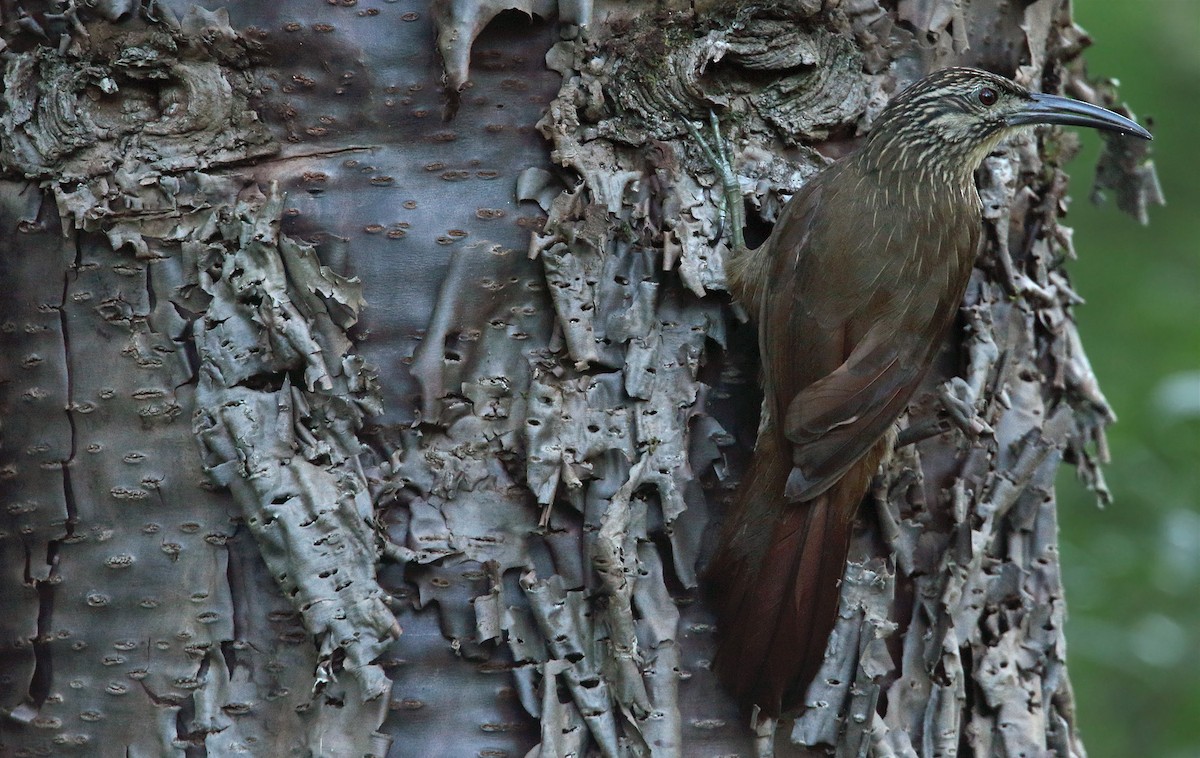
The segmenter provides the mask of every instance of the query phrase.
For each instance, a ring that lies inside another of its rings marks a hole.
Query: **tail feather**
[[[756,705],[770,717],[796,706],[821,664],[836,617],[839,584],[846,561],[853,517],[883,452],[878,444],[830,488],[809,502],[786,503],[783,492],[792,465],[784,443],[764,429],[752,463],[737,496],[735,507],[723,529],[720,546],[708,569],[709,582],[714,591],[719,640],[715,668],[722,681],[742,703]]]

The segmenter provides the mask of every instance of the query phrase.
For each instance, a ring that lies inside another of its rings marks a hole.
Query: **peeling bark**
[[[721,193],[681,119],[720,114],[745,200],[764,225],[822,164],[853,146],[891,94],[933,67],[981,64],[1031,86],[1113,105],[1116,92],[1086,80],[1079,56],[1087,40],[1064,2],[902,0],[892,12],[873,0],[763,4],[709,3],[435,2],[419,10],[366,4],[261,4],[220,11],[116,1],[44,13],[2,8],[6,66],[0,126],[0,262],[10,294],[0,299],[3,404],[0,623],[0,753],[308,755],[689,755],[694,754],[1083,755],[1065,663],[1054,497],[1054,472],[1068,460],[1103,499],[1104,427],[1114,419],[1093,377],[1072,319],[1071,231],[1058,223],[1073,138],[1055,130],[1004,146],[978,172],[987,236],[957,329],[901,425],[919,437],[940,402],[956,409],[974,437],[953,430],[895,450],[861,515],[842,587],[840,618],[801,716],[750,725],[707,671],[715,631],[703,600],[705,554],[757,428],[754,334],[726,293]],[[1139,219],[1161,197],[1148,154],[1112,142],[1096,182]]]
[[[275,153],[279,147],[249,104],[246,76],[253,49],[229,26],[227,15],[194,9],[176,23],[164,17],[120,28],[98,23],[64,50],[38,46],[10,56],[6,67],[3,160],[7,172],[27,178],[19,192],[42,200],[26,222],[36,248],[10,262],[15,268],[44,248],[59,265],[58,297],[19,302],[60,316],[43,327],[60,342],[43,360],[55,365],[55,391],[33,392],[5,439],[30,444],[61,474],[56,486],[6,496],[27,554],[25,588],[37,591],[40,604],[33,683],[5,694],[18,720],[54,731],[53,745],[127,745],[134,753],[173,754],[195,741],[214,751],[290,750],[290,729],[371,752],[379,740],[349,728],[324,704],[336,700],[378,724],[389,683],[376,660],[397,628],[374,576],[380,545],[356,435],[364,414],[379,410],[374,376],[351,351],[347,332],[362,304],[358,288],[320,264],[310,247],[278,233],[284,200],[274,185],[260,193],[252,177],[219,169]],[[27,428],[39,405],[52,417],[66,411],[67,427]],[[278,613],[278,637],[248,634]],[[253,575],[269,571],[277,584],[265,598]],[[67,688],[50,673],[60,669],[81,676]],[[120,571],[122,579],[86,578],[89,566],[96,572]],[[233,563],[227,544],[238,539],[244,556]],[[25,264],[13,283],[35,285]],[[245,556],[245,529],[258,549]],[[12,462],[17,482],[26,463]],[[156,729],[141,728],[155,712]],[[34,750],[43,739],[17,743]],[[86,726],[112,723],[111,732]],[[60,504],[41,502],[55,492]]]

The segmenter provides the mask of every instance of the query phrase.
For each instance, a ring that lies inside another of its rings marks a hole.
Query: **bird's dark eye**
[[[992,106],[998,101],[998,94],[996,90],[990,87],[983,87],[978,91],[977,96],[979,102],[985,106]]]

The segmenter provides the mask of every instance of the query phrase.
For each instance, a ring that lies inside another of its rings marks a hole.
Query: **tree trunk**
[[[211,13],[182,1],[4,2],[0,204],[0,342],[0,493],[0,753],[7,755],[691,755],[835,750],[838,755],[1081,755],[1066,668],[1053,481],[1064,458],[1104,496],[1098,465],[1110,412],[1090,371],[1071,317],[1070,230],[1057,223],[1074,137],[1053,130],[1003,147],[979,171],[988,237],[957,330],[901,426],[920,428],[940,402],[976,410],[989,427],[973,439],[949,431],[896,451],[863,510],[844,581],[838,626],[799,719],[751,725],[708,672],[715,630],[703,599],[703,561],[758,426],[754,331],[725,293],[720,191],[681,119],[720,114],[759,237],[805,178],[856,141],[891,94],[934,67],[985,66],[1033,87],[1111,103],[1112,92],[1089,85],[1078,56],[1086,41],[1065,0],[952,2],[937,0],[795,0],[791,3],[498,1],[246,3]],[[1115,141],[1102,178],[1134,212],[1156,199],[1152,164]]]

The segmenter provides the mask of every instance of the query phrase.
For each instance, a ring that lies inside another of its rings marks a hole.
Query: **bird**
[[[728,274],[730,292],[757,325],[763,399],[758,439],[705,573],[716,615],[717,651],[712,665],[723,685],[743,704],[770,718],[802,710],[805,690],[819,669],[835,620],[854,516],[880,464],[892,449],[894,425],[927,372],[960,307],[982,236],[982,212],[973,172],[1007,135],[1035,124],[1078,125],[1151,140],[1151,134],[1132,120],[1092,104],[1030,90],[1001,75],[958,66],[933,72],[902,91],[882,110],[857,149],[819,171],[787,202],[766,241],[747,250],[736,232]]]

